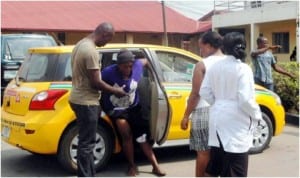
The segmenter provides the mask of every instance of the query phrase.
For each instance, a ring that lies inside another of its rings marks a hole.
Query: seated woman
[[[100,100],[102,109],[112,120],[116,126],[122,140],[123,151],[129,163],[128,176],[136,176],[137,172],[137,168],[134,162],[134,153],[133,136],[140,145],[144,153],[151,162],[153,168],[152,172],[158,176],[165,176],[166,174],[159,167],[150,142],[150,134],[148,121],[144,117],[141,108],[139,96],[137,88],[143,73],[143,67],[147,65],[148,63],[146,59],[134,59],[134,55],[127,49],[119,52],[117,58],[117,64],[112,65],[107,67],[102,70],[102,80],[113,86],[121,86],[129,95],[122,97],[118,97],[110,93],[102,93],[101,100]]]

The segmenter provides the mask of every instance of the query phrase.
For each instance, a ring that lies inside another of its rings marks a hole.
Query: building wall
[[[299,50],[299,39],[297,36],[297,30],[300,26],[297,26],[297,20],[299,20],[299,1],[287,1],[281,2],[277,2],[267,3],[265,6],[257,8],[249,8],[242,10],[221,14],[217,14],[213,16],[212,20],[213,30],[217,30],[227,28],[245,28],[245,37],[247,41],[247,51],[248,55],[247,60],[248,62],[250,60],[249,55],[252,50],[257,49],[256,40],[260,33],[263,33],[264,36],[268,38],[270,44],[272,44],[272,33],[277,32],[289,32],[289,53],[281,54],[273,54],[277,57],[278,61],[289,61],[289,57],[293,50],[296,45]],[[298,56],[298,62],[299,60],[299,54]]]
[[[219,14],[214,15],[212,18],[212,22],[213,28],[226,27],[242,25],[254,23],[266,23],[270,22],[287,20],[296,19],[298,10],[299,2],[295,1],[288,1],[290,2],[279,3],[275,3],[269,4],[265,7],[255,8],[250,8],[248,9],[231,12]]]
[[[148,43],[158,45],[162,45],[162,39],[164,37],[160,34],[143,34],[137,33],[139,34],[134,34],[133,37],[133,43]]]

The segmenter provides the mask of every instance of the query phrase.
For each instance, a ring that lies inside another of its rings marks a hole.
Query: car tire
[[[270,142],[273,135],[273,126],[270,118],[266,113],[262,112],[262,118],[263,118],[258,124],[254,131],[253,136],[253,146],[250,148],[249,153],[254,154],[263,152],[268,146]]]
[[[68,172],[75,173],[77,172],[77,162],[76,164],[78,141],[78,128],[74,125],[66,131],[66,132],[61,140],[58,152],[58,160],[62,167],[66,169]],[[107,164],[112,154],[113,150],[113,142],[114,140],[112,136],[109,131],[105,128],[103,126],[99,125],[97,129],[96,140],[96,145],[93,151],[94,152],[95,166],[96,171],[99,171],[104,168]]]

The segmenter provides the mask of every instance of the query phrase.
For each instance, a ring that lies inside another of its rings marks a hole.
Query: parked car
[[[72,85],[71,84],[72,75],[71,70],[70,55],[74,46],[63,46],[59,47],[37,48],[29,49],[29,54],[22,65],[15,79],[10,82],[5,91],[1,119],[1,129],[2,139],[10,144],[33,153],[44,154],[55,154],[63,167],[69,171],[74,172],[77,168],[76,161],[78,134],[75,116],[68,103],[68,99]],[[98,48],[102,63],[102,68],[115,63],[117,54],[121,49],[126,48],[133,52],[138,57],[147,57],[151,67],[145,69],[141,82],[139,83],[141,99],[144,114],[148,117],[150,124],[151,136],[155,142],[156,147],[183,144],[188,144],[189,131],[180,130],[180,124],[191,88],[192,75],[194,66],[202,58],[185,50],[169,47],[152,45],[126,44],[109,44],[104,47]],[[256,99],[260,106],[263,113],[263,119],[257,127],[254,136],[252,151],[256,153],[263,151],[269,144],[272,137],[281,133],[285,123],[285,114],[279,97],[274,93],[260,86],[256,86]],[[94,150],[96,170],[100,170],[106,165],[112,154],[121,152],[120,142],[110,119],[102,112],[99,121],[96,146]]]
[[[1,95],[3,95],[3,92],[6,86],[10,80],[14,78],[28,51],[27,50],[32,47],[36,47],[53,46],[57,45],[55,41],[52,36],[39,34],[1,34]],[[1,96],[1,100],[2,102],[2,98]]]

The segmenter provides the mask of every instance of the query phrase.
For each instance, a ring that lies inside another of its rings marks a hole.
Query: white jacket
[[[258,120],[263,119],[258,105],[255,100],[255,90],[252,70],[247,64],[243,63],[239,60],[237,60],[232,56],[227,56],[227,59],[219,61],[212,66],[206,73],[200,90],[200,96],[210,104],[211,104],[209,116],[209,145],[219,147],[219,142],[217,138],[217,132],[225,151],[235,153],[242,153],[247,152],[252,145],[254,127],[256,126]]]
[[[224,56],[215,56],[213,55],[203,59],[202,61],[205,67],[205,71],[208,71],[211,67],[212,66],[217,62],[226,58],[225,54]],[[201,96],[200,99],[196,107],[197,108],[201,108],[208,107],[210,106],[208,102],[206,102]],[[200,95],[200,90],[199,93]]]

